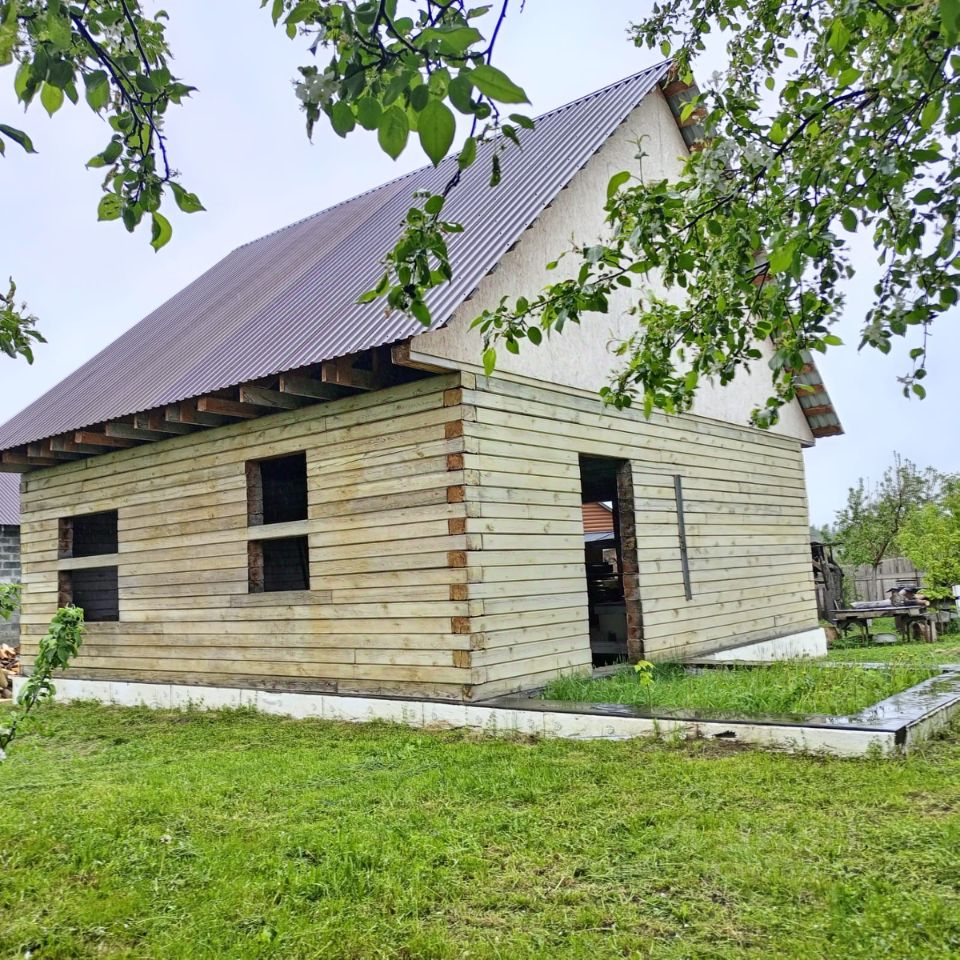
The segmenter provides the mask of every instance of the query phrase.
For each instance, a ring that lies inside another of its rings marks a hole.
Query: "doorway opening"
[[[639,589],[635,506],[631,466],[628,460],[580,455],[581,494],[583,503],[585,567],[587,584],[591,650],[594,667],[626,661],[635,662],[643,658],[643,636]]]

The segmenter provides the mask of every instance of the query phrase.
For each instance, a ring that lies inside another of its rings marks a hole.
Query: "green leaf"
[[[941,19],[941,34],[949,40],[956,40],[960,30],[960,0],[940,0],[939,5],[939,11]]]
[[[64,93],[62,89],[51,84],[44,82],[40,95],[41,103],[47,112],[52,117],[59,110],[63,103],[64,99]]]
[[[391,105],[382,114],[378,126],[378,141],[381,147],[392,159],[396,160],[404,150],[409,136],[409,122],[406,112],[397,105]]]
[[[435,217],[441,212],[445,203],[445,198],[441,195],[437,194],[429,197],[424,206],[425,213]]]
[[[466,114],[473,114],[473,105],[471,97],[472,91],[472,84],[470,80],[468,71],[463,71],[451,80],[448,89],[448,96],[451,103],[459,112]]]
[[[845,229],[850,232],[856,231],[858,224],[857,217],[853,210],[846,208],[841,211],[841,221]]]
[[[836,54],[840,54],[848,45],[852,36],[850,32],[842,18],[836,18],[833,22],[831,26],[828,42],[830,47]]]
[[[441,100],[431,99],[419,116],[417,125],[420,143],[424,151],[435,166],[445,157],[453,142],[456,130],[456,122],[452,112]]]
[[[487,377],[491,376],[495,368],[497,357],[496,350],[493,348],[488,348],[483,352],[482,359],[485,374]]]
[[[356,123],[356,119],[350,106],[342,100],[337,100],[332,106],[330,110],[331,125],[339,137],[344,138],[355,128]]]
[[[608,183],[607,190],[607,199],[610,200],[619,190],[623,185],[629,181],[631,174],[627,171],[622,171],[613,175]]]
[[[372,131],[377,129],[382,112],[382,108],[377,100],[371,96],[365,96],[356,102],[357,120],[364,129]]]
[[[931,130],[941,115],[943,104],[942,100],[938,99],[930,99],[925,105],[920,115],[920,121],[921,127],[925,130]]]
[[[477,143],[475,138],[471,136],[466,139],[459,155],[458,160],[458,165],[460,170],[464,170],[475,162],[477,154]]]
[[[530,342],[535,345],[541,345],[543,337],[540,328],[536,326],[532,326],[527,329],[527,337]]]
[[[771,255],[769,259],[769,269],[771,274],[776,274],[781,273],[789,269],[793,262],[794,254],[798,245],[798,240],[793,240],[776,249]]]
[[[488,64],[480,64],[471,71],[470,78],[474,86],[490,99],[502,103],[525,103],[529,101],[525,91],[517,85],[502,71]]]
[[[36,153],[31,140],[25,132],[11,126],[4,124],[0,124],[0,132],[16,142],[28,153]]]
[[[509,117],[516,125],[524,129],[533,130],[535,127],[535,122],[530,118],[522,114],[512,113]]]
[[[168,243],[172,235],[172,228],[169,222],[161,213],[154,211],[152,214],[152,234],[151,245],[155,251],[159,251],[162,247]]]
[[[187,191],[180,185],[171,181],[170,186],[177,204],[180,210],[186,213],[192,213],[206,210],[205,209],[196,194]]]
[[[106,165],[113,164],[120,156],[122,152],[122,144],[118,139],[113,139],[102,152],[101,157]]]
[[[121,210],[122,206],[120,197],[112,193],[108,193],[102,197],[98,206],[98,221],[109,221],[118,219],[121,215]]]
[[[84,75],[85,95],[88,104],[93,110],[98,112],[109,103],[110,89],[107,74],[101,70]]]
[[[431,322],[431,315],[426,305],[422,300],[416,299],[411,302],[410,307],[410,313],[424,326],[429,326]]]

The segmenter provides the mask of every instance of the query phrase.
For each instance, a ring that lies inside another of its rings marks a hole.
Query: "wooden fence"
[[[884,560],[876,567],[867,564],[854,567],[850,566],[844,567],[844,574],[853,589],[854,599],[864,601],[872,601],[886,599],[888,590],[901,581],[920,585],[922,575],[907,558],[889,558]]]

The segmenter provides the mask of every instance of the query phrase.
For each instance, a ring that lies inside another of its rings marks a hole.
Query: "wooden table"
[[[903,640],[910,641],[913,624],[922,625],[923,632],[928,635],[924,638],[930,641],[936,640],[936,619],[930,615],[936,612],[931,608],[916,604],[908,605],[862,608],[850,608],[840,609],[834,612],[836,625],[844,634],[852,626],[859,626],[865,643],[870,641],[869,621],[883,617],[894,617],[897,632]]]

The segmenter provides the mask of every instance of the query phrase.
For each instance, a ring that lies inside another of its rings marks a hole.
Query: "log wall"
[[[121,451],[28,475],[23,496],[23,652],[28,661],[57,606],[58,571],[72,562],[58,559],[58,521],[61,517],[117,508],[120,549],[113,559],[119,575],[120,623],[90,623],[73,676],[322,690],[410,693],[459,698],[470,684],[464,480],[462,416],[449,391],[460,379],[452,374]],[[306,450],[309,493],[307,521],[248,527],[246,461]],[[309,534],[310,591],[248,593],[248,544],[251,538]]]
[[[470,555],[471,577],[482,591],[483,613],[473,621],[481,650],[474,654],[476,696],[486,696],[524,684],[543,683],[559,670],[585,668],[590,663],[584,579],[579,454],[630,460],[634,492],[639,590],[645,657],[668,660],[817,627],[801,446],[797,440],[697,417],[645,418],[636,412],[606,412],[596,399],[574,392],[500,378],[480,381],[481,389],[462,391],[468,442],[467,468],[476,472],[478,483],[467,494],[479,509],[466,528],[480,537],[480,550]],[[692,598],[687,601],[683,584],[674,475],[682,477]]]
[[[590,666],[579,454],[630,460],[635,504],[638,591],[644,655],[659,660],[786,634],[816,625],[800,442],[709,420],[605,413],[593,397],[512,380],[452,374],[146,445],[27,475],[23,497],[23,652],[28,662],[57,604],[60,571],[95,567],[100,559],[58,557],[58,521],[65,516],[117,509],[119,552],[102,560],[118,569],[120,622],[91,624],[72,676],[295,689],[477,698],[541,683],[561,672]],[[248,461],[306,451],[309,519],[258,526],[248,525]],[[249,593],[250,544],[260,538],[309,536],[309,591]],[[693,598],[683,596],[673,475],[682,475]]]

